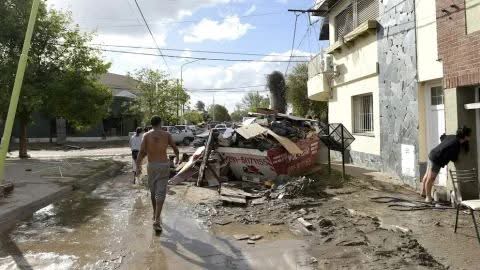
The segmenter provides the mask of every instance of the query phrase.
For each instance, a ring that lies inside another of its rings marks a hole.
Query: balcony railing
[[[323,52],[321,52],[315,56],[308,64],[308,77],[309,79],[314,77],[322,72],[323,68]]]

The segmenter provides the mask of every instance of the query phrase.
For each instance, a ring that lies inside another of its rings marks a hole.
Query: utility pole
[[[213,102],[212,109],[212,114],[213,122],[215,122],[215,95],[216,94],[212,93]]]
[[[40,0],[33,0],[32,6],[23,46],[18,65],[10,102],[2,139],[0,150],[0,187],[5,183],[5,162],[14,122],[24,77],[27,64],[28,56],[31,45],[31,41],[39,8]]]

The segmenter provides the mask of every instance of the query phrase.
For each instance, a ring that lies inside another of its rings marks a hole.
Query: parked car
[[[208,130],[204,132],[195,136],[195,138],[193,141],[193,145],[195,148],[200,147],[205,145],[208,139],[209,133],[210,135],[210,130]],[[221,136],[224,132],[225,132],[227,128],[214,128],[211,130],[218,131]]]
[[[217,124],[215,127],[215,129],[226,129],[227,127],[227,125],[225,124]]]
[[[186,137],[187,137],[193,141],[195,133],[194,132],[190,127],[191,126],[183,125],[176,125],[175,127],[181,131],[181,132],[186,133]]]
[[[176,144],[180,144],[189,145],[194,140],[194,136],[192,132],[187,132],[189,131],[184,132],[180,131],[181,130],[174,126],[163,126],[162,129],[167,132],[171,135]]]

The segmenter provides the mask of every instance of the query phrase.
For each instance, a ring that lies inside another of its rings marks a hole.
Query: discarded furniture
[[[342,176],[345,180],[345,151],[351,144],[355,139],[353,135],[345,128],[343,124],[339,123],[333,123],[331,124],[322,126],[320,129],[320,140],[327,146],[328,150],[328,154],[329,174],[331,171],[331,159],[330,150],[337,151],[341,153],[342,157]]]
[[[476,221],[474,212],[480,210],[480,199],[462,200],[462,188],[465,184],[470,183],[474,183],[478,181],[477,169],[472,169],[468,170],[449,170],[451,178],[453,190],[452,195],[452,200],[456,207],[456,215],[454,231],[456,233],[457,229],[459,212],[462,206],[468,208],[470,212],[475,229],[479,243],[480,243],[480,237]]]

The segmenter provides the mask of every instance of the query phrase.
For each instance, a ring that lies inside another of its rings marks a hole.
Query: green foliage
[[[232,121],[236,122],[240,122],[244,119],[242,118],[248,116],[248,112],[244,110],[234,110],[236,111],[232,112],[231,117]]]
[[[197,103],[195,105],[196,110],[199,111],[205,111],[205,107],[206,107],[204,102],[200,101],[197,101]]]
[[[77,128],[86,128],[99,123],[106,114],[112,98],[110,90],[98,82],[98,78],[108,70],[111,65],[102,61],[99,51],[85,46],[92,39],[92,35],[80,31],[78,27],[72,27],[70,18],[67,14],[47,9],[45,3],[41,2],[37,21],[34,32],[32,43],[17,112],[17,117],[23,125],[29,124],[33,112],[43,112],[53,117],[64,117]],[[18,63],[28,22],[32,0],[13,1],[8,0],[0,2],[0,24],[2,28],[0,35],[0,117],[5,117],[9,102]]]
[[[224,106],[220,105],[216,104],[218,105],[210,106],[209,109],[209,114],[212,119],[210,120],[220,121],[218,122],[230,121],[231,119],[230,115],[229,115],[228,111]]]
[[[287,76],[287,98],[288,102],[292,105],[294,115],[301,116],[311,116],[321,120],[322,121],[326,121],[328,116],[328,103],[326,102],[315,101],[308,99],[308,90],[307,86],[308,76],[308,67],[306,63],[303,63],[296,66],[291,73]]]
[[[191,112],[187,112],[183,115],[183,119],[187,121],[188,123],[195,124],[195,125],[200,123],[203,122],[203,114],[196,111],[189,111]]]
[[[242,110],[250,111],[252,112],[256,111],[257,108],[269,108],[270,104],[270,99],[261,95],[257,92],[256,93],[252,92],[250,92],[245,95],[242,99],[242,101],[240,105]]]
[[[187,103],[190,98],[188,94],[178,85],[178,83],[168,78],[166,74],[158,70],[154,70],[145,68],[136,72],[133,77],[139,82],[137,87],[140,92],[137,109],[142,116],[143,122],[147,124],[152,116],[157,115],[161,117],[164,123],[169,124],[177,123],[179,119],[178,112],[182,105],[183,104]]]

